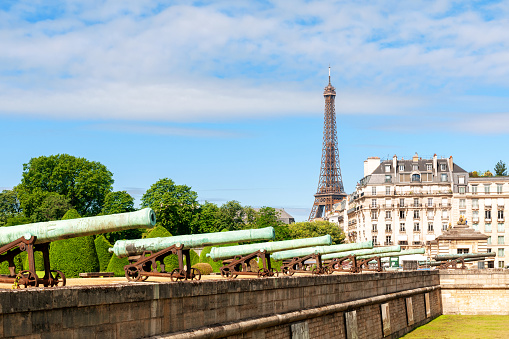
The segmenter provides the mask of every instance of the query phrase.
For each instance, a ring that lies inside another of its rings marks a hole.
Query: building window
[[[386,237],[386,245],[392,245],[391,236],[389,235],[387,236]]]
[[[475,210],[477,211],[472,211],[472,216],[474,224],[475,223],[479,221],[479,211]]]
[[[447,207],[448,205],[448,200],[447,198],[443,198],[442,201],[442,207]]]
[[[391,211],[386,211],[386,217],[385,215],[386,219],[391,219]]]
[[[447,219],[448,217],[448,211],[444,210],[442,212],[442,217],[443,219]]]
[[[372,230],[373,232],[377,232],[377,224],[372,224]]]
[[[405,232],[406,231],[405,227],[405,223],[400,223],[400,232]]]
[[[497,231],[500,233],[504,233],[504,224],[502,223],[498,223]]]
[[[414,223],[414,226],[413,231],[415,232],[419,232],[420,230],[420,224],[418,223]]]
[[[417,171],[418,169],[418,164],[413,164],[412,167],[413,171]]]
[[[500,268],[504,268],[505,263],[503,262],[505,261],[499,261],[498,264],[499,269]]]
[[[432,207],[433,205],[433,198],[428,198],[428,207]]]
[[[461,217],[465,218],[466,212],[465,210],[460,210],[459,212],[460,216],[463,216]]]
[[[503,185],[504,184],[497,184],[497,193],[500,194],[502,193]]]
[[[457,250],[457,254],[465,254],[469,253],[469,249],[467,248],[458,248]]]
[[[490,233],[492,232],[491,223],[486,223],[485,226],[485,233]]]
[[[420,175],[418,174],[412,174],[412,182],[420,182]]]
[[[378,219],[378,215],[377,211],[372,211],[371,214],[371,219],[374,220]]]
[[[446,169],[446,164],[442,164],[440,165],[441,167],[441,171],[446,171],[447,167]]]
[[[391,224],[386,224],[386,230],[385,228],[386,232],[392,232],[392,229]]]
[[[503,257],[505,256],[504,249],[505,248],[499,248],[498,251],[498,257]]]
[[[373,186],[372,189],[372,195],[376,195],[376,186]]]
[[[491,210],[485,210],[485,219],[487,220],[491,220]]]
[[[400,219],[404,219],[405,217],[405,212],[404,210],[400,210],[399,213],[399,217]]]
[[[414,207],[419,207],[419,199],[418,198],[414,198]]]
[[[405,205],[405,200],[404,198],[400,198],[399,202],[399,206],[402,207],[406,206]]]
[[[466,200],[464,199],[459,199],[459,208],[466,208]]]
[[[391,166],[389,165],[385,165],[385,172],[387,173],[391,171]]]
[[[434,212],[433,210],[429,210],[428,212],[427,210],[427,215],[428,219],[433,219],[434,217]]]
[[[448,229],[448,224],[446,223],[442,223],[442,230],[444,231]]]
[[[475,209],[479,208],[479,203],[478,199],[472,199],[472,208],[477,208]]]
[[[475,194],[476,193],[478,192],[477,188],[479,187],[476,185],[472,185],[471,188],[471,192]]]
[[[377,236],[373,236],[372,239],[373,245],[378,245],[377,238]]]
[[[390,195],[390,186],[386,186],[385,189],[385,193],[386,195]]]
[[[372,199],[372,205],[371,203],[372,207],[376,207],[377,205],[377,200],[376,199]]]
[[[498,210],[497,214],[498,216],[498,220],[504,220],[504,210]]]
[[[404,171],[405,170],[405,166],[403,165],[399,165],[399,171]]]
[[[506,242],[504,242],[504,239],[505,241],[504,236],[498,236],[498,240],[497,244],[502,245]]]
[[[391,183],[392,181],[392,176],[390,175],[385,175],[385,183]]]
[[[473,225],[472,225],[474,230],[477,231],[478,231],[479,227],[478,228],[478,223],[473,223]]]
[[[446,173],[442,173],[440,177],[441,178],[441,182],[447,182],[447,175]]]
[[[465,187],[464,186],[460,186],[459,189],[459,194],[465,194]]]
[[[426,170],[428,171],[432,171],[432,164],[426,164]]]
[[[419,210],[415,210],[414,209],[413,214],[414,219],[418,219],[420,218],[419,214]]]
[[[465,184],[465,177],[463,176],[459,176],[458,179],[458,183],[461,184]]]
[[[487,194],[491,193],[490,192],[490,185],[485,185],[484,188],[484,192]]]
[[[432,232],[434,231],[433,227],[433,223],[432,222],[428,222],[428,232]]]
[[[487,240],[487,245],[491,245],[492,243],[492,239],[490,235]],[[490,253],[491,253],[491,249],[488,249],[487,252]]]

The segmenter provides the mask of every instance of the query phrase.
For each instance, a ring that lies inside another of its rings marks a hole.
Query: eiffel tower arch
[[[330,68],[329,66],[329,82],[324,91],[325,107],[324,118],[323,142],[320,173],[318,187],[316,194],[314,195],[315,199],[309,218],[310,221],[317,219],[322,219],[332,212],[333,205],[343,200],[347,196],[344,190],[341,174],[337,136],[335,105],[335,99],[336,95],[335,88],[331,85]]]

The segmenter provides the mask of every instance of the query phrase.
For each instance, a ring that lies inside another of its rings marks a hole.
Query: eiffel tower
[[[331,84],[330,67],[329,68],[329,82],[324,91],[325,104],[323,142],[320,174],[318,187],[313,206],[309,217],[309,221],[316,219],[322,219],[332,212],[333,206],[344,199],[347,195],[344,191],[341,174],[339,156],[336,127],[335,98],[336,94],[335,89]]]

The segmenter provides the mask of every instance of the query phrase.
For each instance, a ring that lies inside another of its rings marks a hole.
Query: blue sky
[[[384,157],[422,155],[452,156],[465,170],[492,170],[498,160],[509,162],[508,148],[509,132],[509,1],[195,1],[94,1],[0,1],[0,144],[0,190],[19,184],[23,164],[36,156],[66,153],[104,163],[114,174],[114,190],[126,190],[138,199],[158,179],[168,177],[197,191],[200,199],[221,204],[229,200],[239,200],[243,205],[283,207],[301,221],[308,216],[318,184],[323,126],[323,88],[327,85],[328,65],[332,67],[332,82],[337,92],[336,108],[342,176],[348,194],[363,175],[363,161],[370,156]]]

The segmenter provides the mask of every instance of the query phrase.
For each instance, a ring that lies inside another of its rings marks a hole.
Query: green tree
[[[36,209],[45,200],[47,192],[54,192],[66,197],[79,214],[85,216],[97,215],[101,211],[106,194],[112,190],[113,179],[112,174],[105,166],[98,162],[89,161],[84,158],[78,158],[67,154],[50,155],[31,159],[28,163],[23,165],[23,171],[21,183],[16,188],[23,213],[28,217],[32,217]]]
[[[62,271],[67,277],[76,277],[83,272],[96,272],[100,269],[99,260],[97,255],[93,236],[85,236],[83,237],[71,238],[52,242],[50,246],[50,260],[51,268]],[[81,217],[80,216],[75,209],[71,209],[64,215],[63,220],[73,219]]]
[[[496,176],[506,176],[507,174],[507,168],[505,163],[501,160],[496,164],[496,165],[494,169]]]
[[[279,220],[280,215],[275,208],[269,207],[262,207],[256,212],[253,220],[250,226],[253,228],[258,228],[273,227],[275,231],[275,240],[278,241],[286,240],[290,239],[290,235],[288,225]]]
[[[171,234],[175,235],[190,234],[194,233],[194,221],[199,209],[199,205],[197,201],[197,193],[191,190],[190,186],[182,185],[176,185],[171,179],[165,178],[159,180],[148,189],[141,199],[141,207],[151,207],[155,211],[157,218],[157,223],[167,229]]]
[[[4,226],[9,218],[13,218],[21,213],[21,207],[18,198],[16,190],[3,190],[0,194],[0,226]]]
[[[488,170],[484,172],[483,176],[486,177],[491,177],[494,175]]]
[[[220,207],[219,216],[220,230],[226,230],[230,231],[243,229],[245,226],[244,219],[245,213],[244,209],[238,201],[228,201]]]
[[[194,222],[194,230],[198,233],[208,233],[219,232],[221,228],[219,220],[219,208],[215,203],[206,202],[200,206],[199,211],[196,215]]]
[[[469,172],[469,177],[479,177],[479,175],[478,171],[471,171],[473,172]]]
[[[110,261],[111,257],[113,254],[108,251],[108,249],[112,247],[111,243],[106,239],[104,235],[98,235],[94,241],[95,248],[99,262],[99,271],[101,272],[105,272]]]
[[[54,220],[60,220],[64,216],[66,212],[72,208],[68,198],[57,193],[53,192],[46,192],[45,196],[40,205],[35,208],[31,218],[35,222],[42,222]]]
[[[117,191],[115,192],[109,192],[105,198],[103,207],[101,211],[101,215],[106,215],[129,212],[135,211],[134,204],[134,198],[130,194],[125,191]],[[144,231],[144,229],[130,229],[126,230],[113,232],[103,234],[110,243],[114,243],[118,240],[133,239],[137,239],[141,238]]]
[[[344,233],[337,224],[326,221],[314,221],[310,222],[306,221],[307,222],[299,222],[288,225],[290,236],[293,239],[305,238],[322,236],[328,234],[331,236],[333,244],[337,244],[342,243],[345,237]]]

